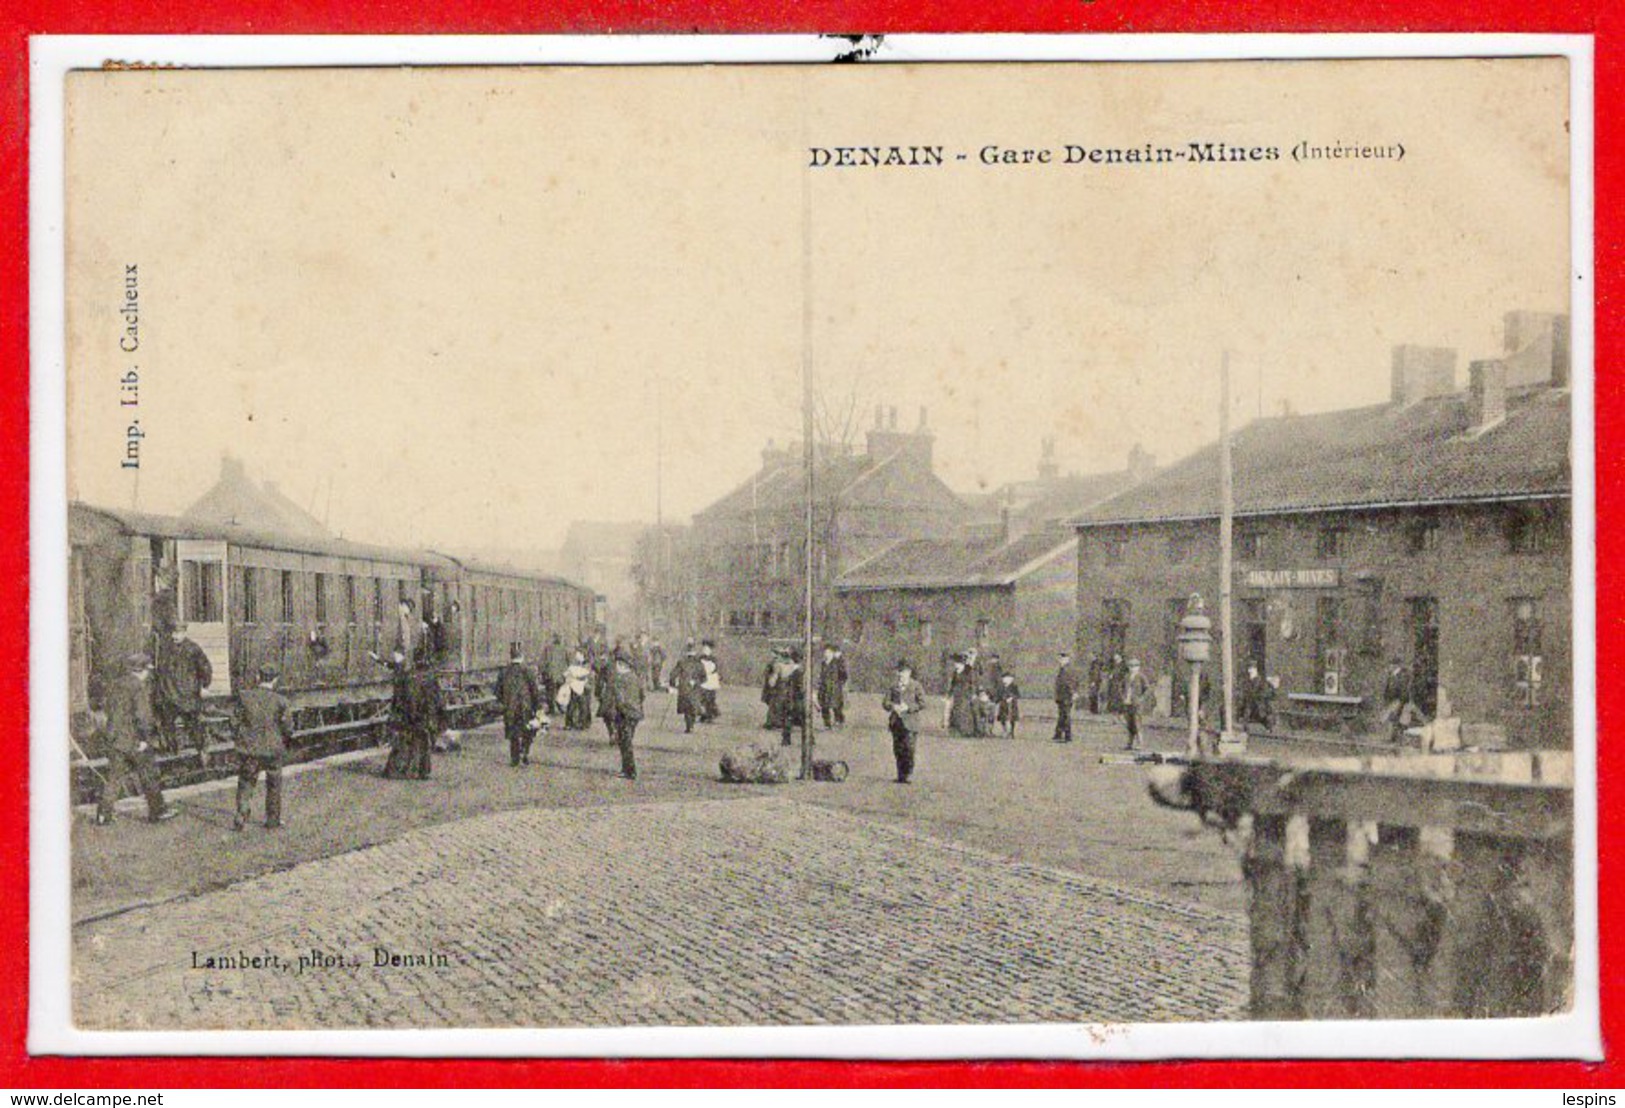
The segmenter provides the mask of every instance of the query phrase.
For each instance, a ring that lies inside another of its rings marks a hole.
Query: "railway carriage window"
[[[183,618],[191,622],[206,623],[222,622],[223,618],[223,566],[217,562],[202,563],[193,561],[186,561],[181,564],[185,594],[185,607]]]
[[[383,584],[381,579],[374,578],[373,582],[372,621],[376,624],[382,624],[384,606],[383,599]]]
[[[240,587],[242,620],[246,624],[254,624],[258,622],[258,580],[256,567],[243,567]]]
[[[280,573],[280,601],[279,622],[287,624],[291,624],[294,620],[294,576],[292,571],[283,569]]]
[[[409,599],[408,588],[408,582],[404,579],[399,579],[397,583],[397,603],[404,603]]]
[[[344,617],[347,622],[353,625],[356,621],[356,605],[357,597],[356,580],[354,576],[345,576],[345,608]]]
[[[322,573],[313,574],[315,619],[317,623],[326,623],[328,618],[327,589],[327,575]]]

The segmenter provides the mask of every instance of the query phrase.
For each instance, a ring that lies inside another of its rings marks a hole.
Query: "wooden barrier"
[[[1546,1014],[1568,1008],[1572,994],[1573,901],[1572,890],[1573,762],[1567,751],[1328,758],[1297,762],[1236,758],[1197,762],[1152,787],[1159,802],[1197,812],[1207,822],[1242,836],[1252,951],[1250,1015],[1257,1019],[1504,1017]]]

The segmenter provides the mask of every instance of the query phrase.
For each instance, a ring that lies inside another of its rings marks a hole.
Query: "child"
[[[1011,739],[1015,737],[1019,714],[1020,692],[1012,673],[1006,672],[1001,675],[997,711],[997,721],[1002,724],[1005,738]]]

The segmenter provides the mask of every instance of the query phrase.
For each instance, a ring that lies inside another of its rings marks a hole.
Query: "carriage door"
[[[226,544],[222,542],[183,539],[176,542],[177,579],[179,618],[188,625],[188,636],[203,650],[213,671],[212,683],[205,692],[205,696],[223,696],[232,694],[229,652],[229,631],[226,619]]]

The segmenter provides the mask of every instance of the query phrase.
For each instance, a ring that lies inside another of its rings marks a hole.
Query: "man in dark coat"
[[[104,706],[107,765],[98,799],[96,821],[99,826],[111,823],[114,817],[114,806],[123,783],[132,778],[146,801],[149,821],[158,822],[172,818],[178,813],[165,803],[151,745],[155,733],[150,676],[152,671],[151,660],[144,654],[132,654],[126,658],[126,673],[109,688]]]
[[[282,770],[289,740],[293,737],[292,710],[289,700],[275,689],[279,673],[273,665],[260,666],[257,685],[240,693],[237,708],[237,737],[238,776],[234,829],[240,832],[246,827],[259,776],[263,771],[266,781],[265,824],[268,830],[282,827],[281,808]]]
[[[684,733],[692,733],[695,723],[702,714],[701,688],[705,678],[705,671],[694,643],[690,641],[683,657],[678,660],[673,667],[672,684],[677,692],[677,711],[684,721]]]
[[[568,648],[562,643],[561,636],[556,633],[551,636],[551,640],[544,649],[541,668],[541,679],[550,715],[555,709],[557,696],[571,662],[571,654]]]
[[[1074,703],[1078,696],[1079,682],[1078,674],[1073,665],[1070,652],[1062,651],[1057,654],[1058,668],[1054,685],[1054,698],[1057,714],[1057,721],[1053,741],[1059,743],[1070,743],[1072,739],[1072,714]]]
[[[665,671],[666,653],[662,644],[657,638],[648,643],[648,676],[651,690],[658,690],[665,687],[664,675]]]
[[[1390,741],[1396,744],[1403,742],[1407,727],[1420,718],[1420,714],[1414,702],[1414,682],[1412,672],[1398,657],[1392,659],[1384,681],[1383,698],[1385,706],[1381,720],[1390,727]]]
[[[784,647],[774,647],[763,671],[760,699],[766,708],[766,715],[763,725],[764,730],[779,731],[783,724],[781,708],[781,700],[776,687],[781,673],[784,669],[788,654]]]
[[[888,714],[888,725],[892,738],[897,783],[909,784],[915,765],[917,737],[915,730],[918,718],[925,708],[924,692],[918,682],[913,679],[911,666],[905,661],[900,661],[897,666],[895,682],[883,699],[883,708]]]
[[[510,750],[510,765],[514,767],[529,763],[529,754],[537,727],[536,716],[542,700],[536,677],[525,661],[522,644],[516,642],[510,645],[510,661],[500,673],[496,688],[496,697],[502,708],[505,732]]]
[[[842,728],[845,722],[844,707],[848,671],[844,657],[838,646],[831,642],[824,645],[822,663],[818,678],[818,696],[821,718],[825,729]]]
[[[158,657],[155,685],[155,705],[161,735],[172,752],[178,752],[183,744],[197,749],[201,761],[206,763],[207,737],[201,722],[202,691],[212,683],[212,667],[202,648],[188,637],[186,624],[178,623],[173,628]]]
[[[421,665],[412,667],[408,683],[406,726],[409,743],[408,776],[418,779],[428,779],[431,774],[432,752],[435,740],[444,728],[444,704],[437,677],[432,669]]]
[[[773,703],[769,706],[777,716],[781,735],[781,745],[788,746],[792,744],[792,733],[801,727],[805,719],[805,675],[800,648],[794,648],[784,653],[778,666],[773,691]]]
[[[1274,726],[1273,706],[1275,690],[1255,660],[1248,660],[1246,673],[1240,684],[1238,714],[1243,726],[1255,724],[1267,730]]]
[[[607,698],[611,704],[609,722],[621,756],[621,777],[634,781],[637,776],[633,743],[637,725],[643,719],[645,694],[643,677],[632,666],[630,657],[623,653],[617,653],[614,658],[609,691]]]

